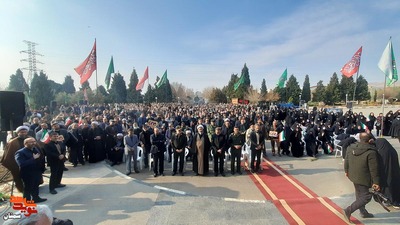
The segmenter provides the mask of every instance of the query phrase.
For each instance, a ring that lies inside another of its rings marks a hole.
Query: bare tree
[[[204,98],[209,101],[213,92],[214,87],[207,87],[203,89],[202,94],[203,98]]]
[[[245,96],[246,99],[250,101],[250,103],[258,103],[261,99],[261,95],[255,88],[254,90],[252,86],[250,86],[247,91],[247,92]]]
[[[264,99],[265,101],[274,102],[278,101],[280,97],[278,93],[273,90],[268,92],[267,93]]]

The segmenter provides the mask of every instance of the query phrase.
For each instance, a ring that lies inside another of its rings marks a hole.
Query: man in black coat
[[[65,148],[63,148],[62,143],[57,132],[52,131],[49,133],[50,137],[50,142],[44,146],[44,149],[47,157],[47,161],[50,167],[50,173],[51,171],[50,178],[49,188],[51,194],[57,194],[57,192],[55,188],[65,187],[65,185],[61,183],[62,176],[63,176],[65,156]]]
[[[250,165],[252,174],[256,171],[256,172],[260,172],[261,157],[261,153],[264,151],[265,147],[265,137],[262,133],[259,124],[255,124],[255,130],[254,132],[250,134],[250,139],[251,143],[250,147],[251,151],[251,161]],[[256,166],[254,169],[254,165],[255,159],[257,156]]]
[[[42,163],[41,158],[42,157],[40,153],[35,147],[36,142],[34,138],[26,138],[24,142],[25,147],[19,150],[15,154],[15,159],[20,169],[20,175],[22,179],[23,183],[23,197],[27,200],[32,200],[36,203],[45,202],[48,199],[40,198],[39,195],[39,186],[42,180],[43,167]]]
[[[185,148],[187,144],[187,139],[185,135],[184,133],[183,135],[182,128],[178,125],[175,129],[176,133],[173,133],[171,140],[171,145],[174,155],[173,154],[174,159],[173,166],[173,171],[172,176],[176,175],[177,171],[177,170],[178,158],[179,160],[179,172],[182,176],[184,175],[183,171],[184,163],[185,152]]]
[[[212,135],[211,144],[214,157],[214,175],[217,176],[219,172],[222,176],[225,176],[224,169],[224,163],[225,153],[227,146],[227,141],[224,135],[222,135],[221,131],[221,127],[217,127],[215,130],[215,134]],[[240,158],[239,161],[239,171],[237,172],[240,172]],[[239,135],[243,136],[243,133]]]

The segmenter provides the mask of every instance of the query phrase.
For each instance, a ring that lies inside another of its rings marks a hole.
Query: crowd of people
[[[172,176],[185,174],[184,163],[186,159],[192,161],[193,168],[191,169],[196,176],[204,176],[210,173],[210,162],[212,158],[214,176],[226,176],[224,164],[228,155],[231,161],[230,174],[242,174],[241,157],[245,149],[249,149],[250,164],[249,168],[252,173],[262,173],[261,160],[263,155],[300,157],[307,156],[317,159],[320,148],[326,154],[333,154],[334,140],[341,140],[340,144],[343,148],[343,155],[345,159],[347,147],[357,141],[354,136],[360,133],[376,131],[376,138],[381,134],[400,139],[400,110],[376,116],[372,113],[365,115],[351,111],[341,112],[331,112],[323,108],[310,110],[249,105],[215,104],[194,105],[170,103],[159,103],[157,104],[126,104],[79,106],[62,107],[53,118],[47,109],[29,111],[27,115],[27,123],[16,130],[16,137],[8,141],[2,161],[3,165],[11,171],[18,190],[24,193],[24,197],[38,202],[46,200],[40,198],[37,187],[43,182],[41,176],[46,168],[45,163],[50,167],[50,181],[49,190],[51,194],[57,194],[56,188],[66,187],[61,182],[64,170],[67,170],[64,164],[67,160],[75,167],[87,163],[94,163],[105,160],[112,166],[125,162],[127,175],[140,172],[137,163],[138,151],[141,151],[145,168],[153,166],[153,177],[164,176],[164,161],[173,162]],[[387,193],[392,196],[393,204],[400,204],[399,194]],[[397,182],[392,182],[390,190],[399,187]],[[266,143],[271,143],[271,153],[266,151]],[[393,158],[391,154],[385,153],[389,161]],[[385,150],[393,146],[385,144]],[[149,164],[153,160],[153,165]]]

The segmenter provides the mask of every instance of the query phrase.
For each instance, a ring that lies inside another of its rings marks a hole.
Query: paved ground
[[[48,198],[47,204],[55,211],[55,215],[60,218],[71,218],[75,224],[101,224],[105,225],[126,224],[288,224],[273,204],[265,199],[248,175],[237,175],[233,176],[228,173],[226,177],[219,176],[197,177],[190,171],[190,164],[185,176],[171,176],[171,169],[170,164],[166,164],[165,177],[154,178],[149,170],[144,170],[140,173],[126,176],[123,165],[111,167],[104,162],[93,164],[88,164],[74,168],[68,164],[69,171],[64,173],[63,183],[68,186],[60,189],[57,195],[48,194],[48,179],[45,179],[45,184],[39,188],[42,197]],[[329,155],[321,155],[318,160],[312,161],[306,157],[298,159],[291,157],[273,157],[269,154],[270,159],[318,195],[329,198],[341,207],[347,206],[355,199],[352,183],[344,176],[342,160]],[[354,215],[365,224],[381,224],[385,225],[394,224],[400,224],[400,210],[395,210],[387,214],[375,201],[367,205],[367,209],[377,217],[372,219],[361,219],[356,212]],[[388,139],[395,147],[399,153],[400,145],[396,139]],[[370,113],[369,109],[363,113]]]

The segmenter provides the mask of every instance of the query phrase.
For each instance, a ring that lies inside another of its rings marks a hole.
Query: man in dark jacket
[[[171,146],[174,154],[173,155],[174,159],[173,164],[173,171],[172,176],[176,175],[177,170],[178,158],[179,160],[179,172],[182,176],[184,175],[183,171],[184,163],[185,152],[185,148],[187,144],[187,140],[185,134],[183,134],[181,126],[177,126],[175,130],[176,130],[176,133],[173,133],[171,139]]]
[[[47,161],[50,167],[50,173],[51,171],[50,178],[49,187],[51,195],[52,194],[57,194],[57,192],[55,188],[65,187],[65,185],[61,183],[63,172],[65,157],[65,148],[63,148],[62,144],[62,139],[60,139],[58,133],[54,131],[49,132],[50,138],[50,142],[44,146],[44,149],[47,157]]]
[[[224,163],[225,153],[227,146],[227,141],[224,135],[221,134],[221,127],[217,127],[216,129],[215,127],[215,134],[212,135],[211,142],[212,149],[214,157],[214,175],[217,176],[219,172],[222,176],[225,176],[224,169]],[[240,158],[238,164],[240,165]],[[239,171],[237,172],[240,172],[240,167],[239,165]],[[239,134],[242,136],[244,135]]]
[[[345,159],[344,168],[346,176],[354,183],[356,199],[352,204],[343,210],[346,219],[350,222],[350,217],[353,212],[359,209],[362,218],[370,218],[374,216],[365,209],[365,205],[371,200],[372,196],[368,189],[372,187],[376,191],[380,191],[380,178],[379,157],[376,146],[374,144],[374,139],[372,135],[365,133],[360,133],[360,142],[354,143],[348,147]]]

